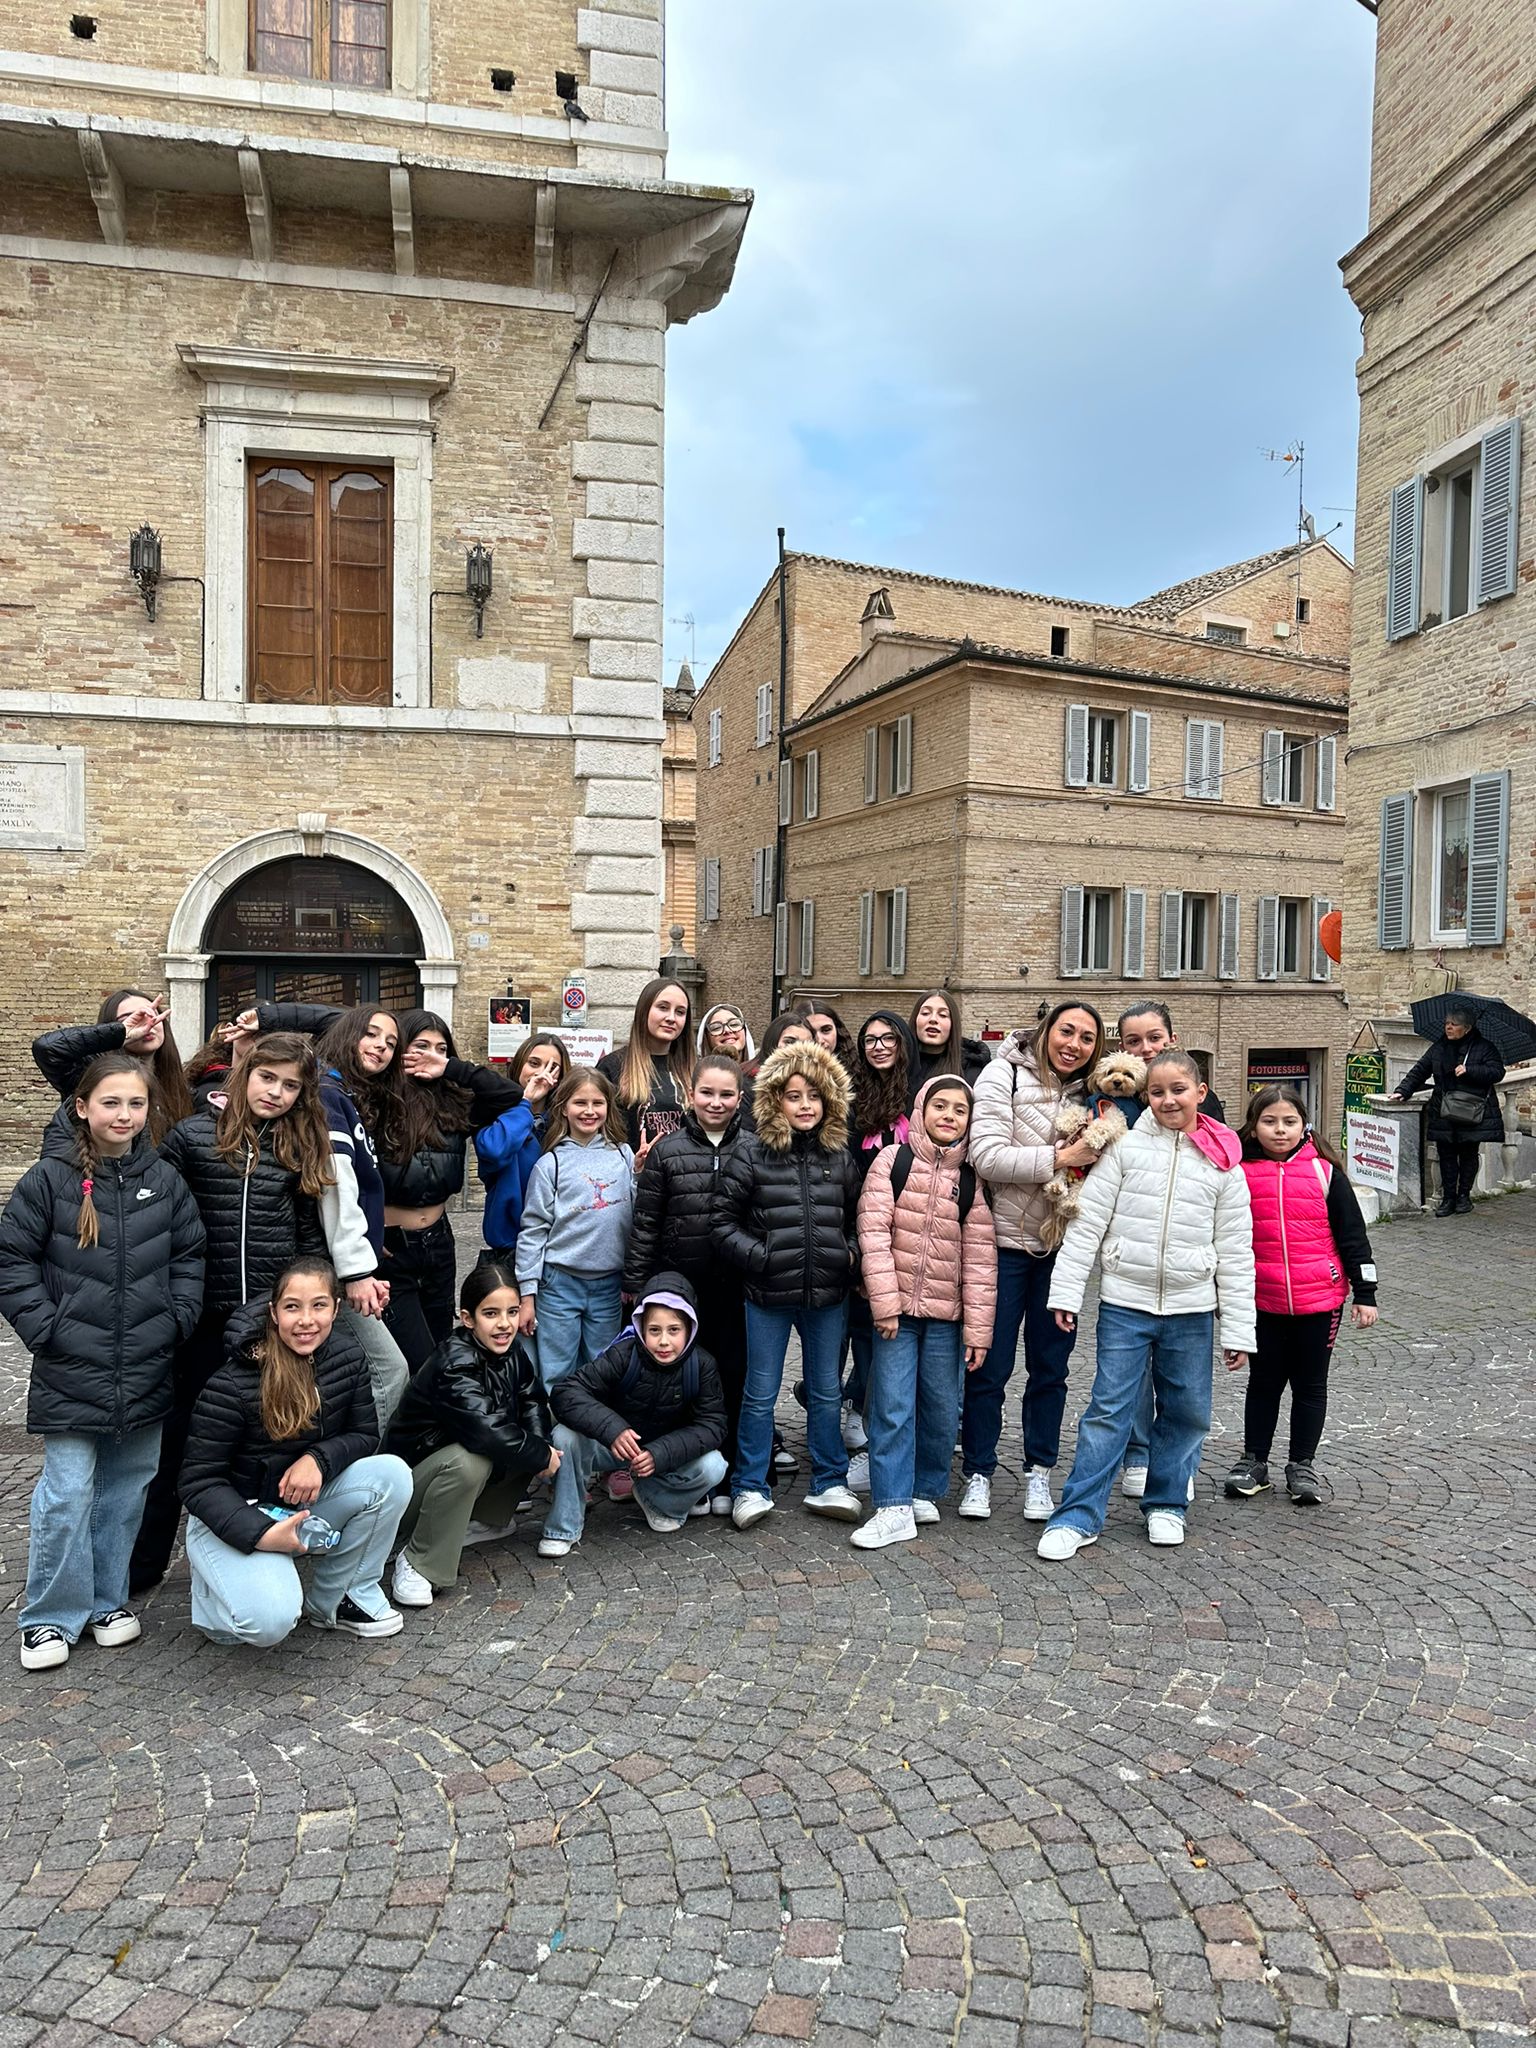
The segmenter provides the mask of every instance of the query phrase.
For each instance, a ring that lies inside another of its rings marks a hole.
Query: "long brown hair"
[[[168,1017],[164,1020],[162,1044],[156,1052],[141,1057],[130,1053],[151,1081],[148,1125],[152,1142],[157,1145],[174,1125],[193,1113],[194,1104]],[[123,988],[110,992],[102,1001],[98,1014],[98,1023],[116,1023],[120,1005],[131,998],[153,1008],[156,999],[137,988]]]
[[[1277,1082],[1258,1088],[1250,1098],[1239,1135],[1243,1143],[1245,1157],[1270,1157],[1263,1150],[1257,1137],[1257,1119],[1264,1110],[1283,1104],[1296,1109],[1303,1123],[1303,1145],[1309,1138],[1319,1156],[1339,1170],[1347,1172],[1346,1162],[1329,1138],[1312,1125],[1305,1100],[1293,1083]]]
[[[459,1057],[450,1026],[440,1014],[419,1008],[399,1012],[395,1019],[400,1033],[397,1054],[400,1117],[394,1148],[387,1155],[394,1164],[407,1165],[420,1150],[442,1150],[449,1135],[467,1133],[472,1125],[472,1099],[469,1090],[445,1078],[422,1081],[404,1072],[403,1057],[413,1041],[427,1032],[442,1035],[450,1061]]]
[[[685,1099],[693,1053],[691,1034],[692,1013],[690,996],[680,983],[666,977],[657,977],[645,985],[637,999],[629,1037],[623,1050],[617,1098],[625,1108],[648,1106],[660,1077],[648,1044],[647,1022],[652,1005],[664,990],[675,987],[683,997],[686,1011],[683,1026],[663,1061],[681,1101]]]
[[[962,1036],[960,1012],[956,998],[945,988],[934,988],[920,994],[912,1005],[908,1021],[920,1063],[930,1058],[949,1063],[949,1068],[958,1074],[962,1068]],[[939,999],[945,1004],[950,1020],[949,1036],[938,1047],[929,1047],[917,1037],[917,1023],[919,1012],[930,1000]],[[937,1072],[945,1071],[945,1067],[938,1067]]]
[[[556,1089],[567,1078],[571,1070],[571,1059],[569,1049],[563,1039],[551,1032],[541,1032],[533,1035],[520,1046],[510,1064],[514,1079],[521,1085],[523,1068],[529,1055],[537,1049],[555,1049],[560,1061],[560,1074]]]
[[[77,1224],[77,1247],[86,1250],[99,1242],[99,1219],[93,1195],[93,1184],[101,1165],[87,1122],[72,1107],[71,1116],[76,1126],[75,1142],[77,1163],[81,1173],[81,1193]],[[129,1054],[115,1052],[98,1055],[86,1067],[74,1092],[74,1100],[87,1102],[100,1083],[114,1076],[131,1077],[143,1083],[151,1106],[155,1096],[154,1082],[141,1061]]]
[[[272,1288],[263,1333],[256,1341],[253,1353],[260,1363],[260,1407],[263,1426],[273,1442],[296,1438],[319,1414],[321,1403],[311,1358],[292,1351],[278,1332],[272,1310],[291,1281],[303,1275],[323,1281],[339,1306],[340,1294],[335,1269],[323,1257],[305,1256],[292,1260],[278,1276]]]
[[[1059,1001],[1047,1013],[1028,1042],[1041,1078],[1052,1077],[1064,1087],[1076,1081],[1085,1079],[1102,1058],[1104,1049],[1104,1027],[1102,1017],[1094,1005],[1078,998]],[[1080,1010],[1092,1018],[1096,1028],[1096,1040],[1089,1058],[1070,1076],[1061,1076],[1049,1062],[1048,1043],[1050,1030],[1062,1016],[1071,1010]]]
[[[627,1144],[627,1131],[613,1084],[596,1069],[574,1065],[554,1091],[542,1144],[543,1151],[551,1151],[571,1133],[567,1120],[567,1107],[574,1094],[584,1085],[593,1085],[603,1096],[607,1105],[607,1115],[600,1135],[615,1147]]]
[[[915,1061],[914,1043],[906,1023],[894,1011],[874,1011],[861,1025],[856,1035],[853,1068],[853,1131],[860,1138],[893,1128],[908,1111],[911,1095],[910,1071]],[[896,1057],[890,1069],[877,1070],[869,1063],[864,1048],[865,1035],[872,1023],[888,1024],[896,1040]]]
[[[399,1033],[399,1020],[379,1004],[362,1004],[340,1014],[327,1028],[314,1048],[322,1069],[331,1069],[339,1076],[342,1087],[352,1101],[379,1154],[392,1160],[400,1158],[404,1113],[399,1057],[405,1042],[403,1035],[398,1038],[395,1057],[382,1073],[374,1076],[362,1068],[357,1050],[375,1015],[389,1017]]]
[[[307,1039],[294,1033],[269,1033],[259,1038],[231,1072],[226,1105],[217,1118],[215,1144],[221,1159],[247,1176],[255,1170],[265,1132],[270,1132],[272,1157],[284,1170],[298,1174],[302,1193],[316,1199],[334,1180],[330,1134],[319,1096],[319,1069],[315,1050]],[[259,1119],[248,1103],[248,1078],[257,1066],[296,1066],[300,1077],[300,1093],[289,1111],[274,1120]]]

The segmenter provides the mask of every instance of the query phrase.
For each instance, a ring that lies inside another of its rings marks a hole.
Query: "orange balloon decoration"
[[[1324,914],[1319,923],[1319,938],[1323,949],[1329,959],[1336,963],[1341,962],[1342,944],[1342,912],[1335,909]]]

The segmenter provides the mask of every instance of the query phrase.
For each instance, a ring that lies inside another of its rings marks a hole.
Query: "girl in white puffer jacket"
[[[1090,1173],[1057,1260],[1048,1302],[1062,1329],[1074,1329],[1096,1254],[1101,1266],[1096,1376],[1088,1408],[1079,1424],[1076,1459],[1059,1507],[1037,1546],[1042,1558],[1062,1560],[1096,1540],[1104,1524],[1110,1490],[1125,1454],[1144,1376],[1151,1369],[1157,1406],[1143,1509],[1150,1541],[1173,1546],[1184,1540],[1184,1512],[1211,1412],[1212,1343],[1217,1313],[1227,1365],[1240,1370],[1255,1344],[1255,1281],[1249,1193],[1236,1134],[1199,1112],[1206,1091],[1192,1058],[1173,1048],[1151,1061],[1147,1084],[1149,1111]]]

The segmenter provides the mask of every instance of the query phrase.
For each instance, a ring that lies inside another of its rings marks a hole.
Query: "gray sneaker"
[[[1292,1503],[1299,1506],[1313,1506],[1321,1504],[1322,1497],[1313,1466],[1310,1461],[1287,1464],[1285,1477],[1287,1493]]]
[[[1236,1463],[1226,1479],[1224,1491],[1228,1498],[1250,1498],[1271,1487],[1267,1461],[1245,1452]]]

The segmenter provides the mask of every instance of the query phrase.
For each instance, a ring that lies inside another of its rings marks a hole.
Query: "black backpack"
[[[891,1178],[893,1198],[899,1200],[910,1175],[914,1157],[910,1143],[902,1142],[895,1149]],[[959,1214],[962,1225],[973,1207],[978,1187],[978,1181],[975,1171],[968,1162],[960,1167],[959,1188]]]

